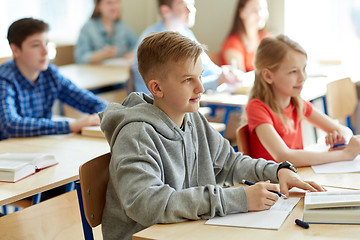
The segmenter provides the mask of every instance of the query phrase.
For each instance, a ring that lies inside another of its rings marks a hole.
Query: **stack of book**
[[[307,192],[305,196],[304,207],[304,216],[303,220],[309,223],[321,223],[344,224],[360,224],[360,190],[344,191],[314,192]]]

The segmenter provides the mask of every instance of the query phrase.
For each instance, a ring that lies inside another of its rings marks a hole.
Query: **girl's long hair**
[[[286,36],[281,34],[276,37],[267,37],[262,40],[259,45],[256,53],[255,62],[255,78],[254,85],[250,93],[249,101],[252,99],[259,99],[269,107],[282,121],[286,126],[290,127],[288,119],[283,115],[283,110],[280,106],[276,100],[274,92],[271,84],[267,83],[263,78],[262,73],[263,69],[268,69],[273,72],[277,70],[289,51],[295,51],[303,54],[307,57],[305,50],[296,42],[292,40]],[[292,97],[291,100],[297,111],[298,121],[300,121],[303,117],[303,101],[300,96],[296,97]]]

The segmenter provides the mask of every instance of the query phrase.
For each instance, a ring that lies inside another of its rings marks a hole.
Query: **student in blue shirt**
[[[61,75],[55,65],[49,64],[47,45],[48,41],[48,24],[40,20],[29,18],[24,18],[14,22],[9,28],[7,37],[13,54],[14,59],[7,62],[0,66],[0,140],[15,137],[26,137],[42,135],[60,134],[64,134],[72,132],[80,132],[83,126],[99,125],[100,121],[97,112],[102,111],[106,108],[107,102],[100,99],[90,92],[79,88],[68,79]],[[81,119],[76,120],[72,122],[66,121],[52,121],[52,108],[56,99],[57,99],[83,112],[92,114]]]
[[[121,0],[95,0],[95,8],[90,20],[82,27],[74,52],[76,63],[84,64],[85,63],[99,63],[106,59],[118,57],[122,57],[126,59],[132,60],[133,56],[133,50],[136,44],[137,38],[135,34],[121,19]]]
[[[194,5],[194,0],[158,0],[159,10],[162,19],[155,24],[147,28],[142,34],[138,40],[137,47],[145,37],[151,33],[167,31],[175,31],[197,42],[198,42],[190,28],[194,25],[195,19],[196,9]],[[223,72],[221,68],[214,64],[205,52],[202,52],[201,57],[204,70],[202,76],[202,80],[205,90],[212,89],[214,90],[219,85],[226,82],[235,82],[239,81],[234,74]],[[134,91],[141,92],[150,93],[144,83],[143,79],[139,73],[137,63],[135,58],[135,62],[132,67],[132,76]]]

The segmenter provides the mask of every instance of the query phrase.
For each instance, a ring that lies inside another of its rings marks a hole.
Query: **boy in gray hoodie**
[[[151,94],[131,93],[122,104],[111,103],[100,116],[102,129],[111,148],[112,157],[110,165],[110,177],[107,190],[106,203],[103,215],[102,227],[104,239],[131,239],[132,234],[156,223],[169,223],[185,221],[189,219],[208,219],[217,215],[222,216],[234,211],[244,212],[265,210],[270,208],[278,199],[278,195],[269,191],[279,191],[278,186],[269,182],[280,183],[280,189],[283,194],[288,194],[288,190],[294,186],[311,191],[324,191],[321,187],[313,182],[304,182],[291,169],[291,164],[280,164],[262,159],[253,159],[233,150],[232,146],[216,131],[198,111],[200,97],[204,90],[201,80],[203,70],[200,55],[203,50],[201,45],[176,32],[162,32],[146,37],[138,47],[138,68]],[[233,186],[240,183],[242,179],[258,182],[254,186],[223,188],[225,186]]]

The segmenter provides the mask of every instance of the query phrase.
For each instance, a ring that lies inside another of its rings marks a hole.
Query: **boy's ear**
[[[160,83],[159,80],[155,79],[153,79],[149,81],[147,85],[149,90],[152,94],[154,97],[161,98],[163,97],[163,92],[161,87],[159,83]]]
[[[11,48],[14,58],[17,58],[19,55],[21,51],[21,50],[16,44],[12,43],[11,42],[10,47]]]
[[[271,71],[269,69],[265,68],[264,68],[261,73],[263,78],[268,84],[272,84],[273,82],[273,75]]]

